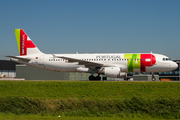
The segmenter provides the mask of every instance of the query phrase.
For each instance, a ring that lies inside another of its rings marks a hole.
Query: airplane
[[[17,42],[19,52],[20,56],[5,56],[11,58],[11,60],[20,63],[35,67],[36,67],[48,70],[62,72],[74,72],[91,73],[90,77],[89,75],[89,80],[101,80],[100,74],[101,76],[101,74],[105,76],[106,77],[117,78],[125,78],[127,77],[127,73],[140,73],[147,72],[151,73],[158,72],[172,71],[178,67],[177,63],[176,63],[172,61],[166,56],[161,54],[147,53],[108,53],[106,54],[102,53],[96,54],[98,53],[92,54],[78,54],[80,53],[72,54],[46,54],[40,51],[37,47],[32,41],[29,37],[24,31],[23,29],[15,29],[15,34]],[[152,74],[152,80],[155,80],[154,74]],[[95,77],[94,75],[95,73],[99,74]]]

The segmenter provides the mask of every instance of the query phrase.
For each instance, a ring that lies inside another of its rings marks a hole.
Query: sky
[[[174,59],[180,59],[180,0],[27,0],[0,0],[0,59],[8,60],[10,59],[3,56],[8,55],[16,56],[19,55],[18,49],[15,36],[14,29],[22,28],[41,51],[48,54],[81,53],[150,53],[150,52],[162,54]]]

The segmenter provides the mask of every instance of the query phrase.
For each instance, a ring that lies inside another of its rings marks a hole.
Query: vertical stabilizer
[[[42,53],[31,40],[25,32],[21,29],[15,29],[15,32],[17,43],[20,56],[29,55],[38,54],[42,54]]]

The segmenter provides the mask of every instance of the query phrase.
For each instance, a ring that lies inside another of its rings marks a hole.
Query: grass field
[[[60,119],[57,117],[60,113],[62,119],[95,119],[99,120],[104,119],[132,119],[130,118],[137,119],[171,119],[180,118],[180,82],[111,82],[107,82],[71,81],[0,81],[0,119],[10,119],[14,118],[19,119]]]
[[[180,83],[178,82],[88,82],[86,81],[82,82],[77,82],[69,81],[71,82],[63,81],[0,81],[0,96],[3,97],[9,97],[7,96],[16,97],[25,97],[39,99],[65,99],[69,98],[74,99],[123,99],[129,99],[133,97],[139,97],[147,99],[166,98],[180,98]]]
[[[161,119],[156,119],[145,116],[146,117],[133,116],[135,117],[131,116],[133,117],[80,117],[82,116],[76,117],[71,117],[61,116],[61,117],[49,115],[44,116],[38,115],[23,115],[7,114],[0,114],[0,119],[3,120],[133,120],[131,119],[136,120],[159,120]],[[168,120],[170,120],[169,118]]]

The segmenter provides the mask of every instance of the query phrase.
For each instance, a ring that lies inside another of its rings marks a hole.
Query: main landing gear
[[[90,75],[89,78],[90,81],[100,81],[101,79],[101,77],[99,75],[95,77],[96,76]]]

